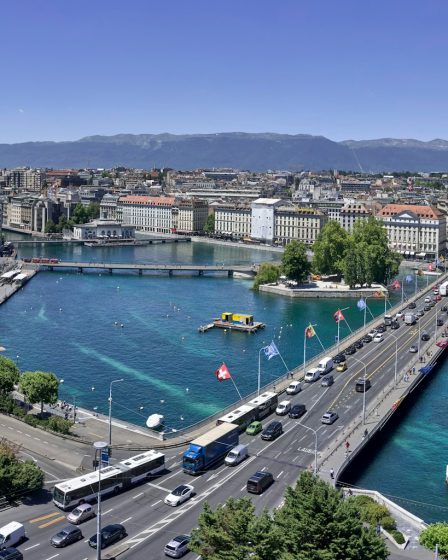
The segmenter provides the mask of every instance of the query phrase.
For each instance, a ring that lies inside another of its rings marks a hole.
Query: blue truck
[[[239,426],[231,423],[224,423],[217,426],[202,436],[191,442],[189,448],[184,452],[182,466],[184,472],[193,475],[198,475],[220,462],[234,446],[238,445],[239,441]]]

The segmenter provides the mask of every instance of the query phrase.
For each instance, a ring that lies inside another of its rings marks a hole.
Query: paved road
[[[292,402],[305,402],[309,412],[298,421],[283,417],[284,434],[274,442],[264,442],[258,437],[241,436],[241,441],[250,443],[250,457],[238,467],[232,468],[222,466],[199,477],[191,477],[180,470],[180,460],[183,449],[167,450],[166,455],[167,472],[153,481],[138,486],[120,495],[106,499],[103,503],[103,523],[120,522],[126,526],[129,537],[124,541],[129,550],[122,557],[136,559],[144,558],[163,559],[163,547],[174,535],[192,530],[205,500],[214,506],[225,501],[230,496],[246,496],[245,482],[257,470],[270,470],[277,482],[263,495],[252,497],[258,511],[265,507],[280,506],[285,487],[294,483],[300,473],[311,465],[314,459],[314,435],[306,426],[317,431],[319,458],[334,444],[335,438],[343,439],[354,419],[362,413],[363,395],[354,391],[354,381],[364,373],[364,366],[357,360],[361,360],[367,367],[368,376],[372,382],[372,389],[366,393],[367,411],[373,409],[375,398],[380,397],[386,385],[393,379],[395,360],[395,335],[398,340],[397,364],[399,373],[409,368],[409,358],[416,359],[409,352],[410,345],[417,342],[418,328],[402,325],[398,330],[386,333],[384,342],[367,344],[353,356],[346,357],[349,367],[345,373],[335,373],[335,384],[325,390],[319,383],[307,384],[302,392],[292,398]],[[95,558],[95,554],[84,541],[56,551],[49,544],[49,538],[65,525],[65,514],[53,506],[47,494],[39,503],[28,504],[0,513],[1,524],[13,519],[25,523],[29,540],[20,547],[25,553],[26,558],[39,560]],[[196,497],[179,508],[170,508],[163,503],[163,499],[170,490],[182,481],[195,485]],[[72,461],[71,444],[63,440],[58,457],[46,457],[62,468]],[[420,320],[420,329],[435,335],[435,307]],[[322,425],[320,421],[323,412],[333,407],[341,418],[331,426]],[[95,533],[95,519],[80,526],[86,539]],[[47,444],[25,434],[25,442],[42,450]],[[60,471],[52,472],[47,465],[49,472],[60,477]],[[324,463],[323,469],[330,469],[330,464]],[[46,439],[49,445],[48,449],[52,449],[50,439]],[[195,558],[191,552],[186,558]],[[12,431],[5,422],[7,432]],[[436,306],[441,307],[443,301]]]

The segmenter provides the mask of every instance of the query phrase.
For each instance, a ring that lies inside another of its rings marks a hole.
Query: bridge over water
[[[171,263],[167,264],[117,263],[93,262],[60,261],[57,263],[37,263],[32,265],[38,270],[75,269],[81,273],[89,269],[102,270],[106,270],[111,274],[115,271],[125,271],[136,272],[141,276],[145,271],[150,272],[166,273],[171,276],[176,272],[183,272],[196,273],[200,276],[211,273],[226,273],[230,277],[237,273],[245,274],[253,276],[258,272],[258,265],[244,264],[246,265],[228,265],[224,264],[218,265],[176,264]]]

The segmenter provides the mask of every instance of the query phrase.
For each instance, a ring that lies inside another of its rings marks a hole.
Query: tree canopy
[[[346,255],[349,243],[349,234],[342,227],[338,221],[334,220],[330,220],[323,228],[313,246],[313,255],[312,266],[314,271],[323,274],[342,274],[344,258]]]
[[[444,522],[439,522],[441,523],[430,524],[427,528],[423,530],[419,537],[419,542],[425,547],[433,551],[434,551],[438,544],[440,555],[444,557],[448,557],[448,523]]]
[[[203,229],[205,233],[214,233],[215,229],[215,217],[214,213],[212,213],[208,215],[208,216],[204,226]]]
[[[289,243],[285,248],[282,258],[282,269],[287,278],[301,283],[306,280],[310,272],[311,266],[307,256],[307,248],[304,243],[294,240]]]
[[[60,215],[56,224],[53,220],[48,220],[45,231],[48,233],[59,233],[66,229],[72,228],[75,224],[81,224],[89,222],[94,219],[98,218],[100,213],[100,207],[99,203],[90,203],[87,207],[80,202],[78,202],[72,212],[69,220],[64,214]]]
[[[43,407],[44,403],[51,404],[56,404],[58,396],[59,381],[55,374],[48,372],[35,371],[35,372],[28,371],[23,374],[20,379],[20,388],[30,403],[41,403],[41,415],[43,412]]]
[[[283,506],[275,510],[272,515],[265,510],[257,516],[252,502],[247,498],[236,499],[231,497],[224,505],[219,505],[215,511],[206,503],[199,517],[198,528],[193,530],[189,548],[206,560],[239,560],[243,558],[250,558],[254,560],[269,560],[273,558],[280,560],[385,560],[388,556],[388,551],[382,539],[376,535],[375,530],[364,526],[355,503],[352,499],[346,500],[338,490],[308,472],[303,472],[295,487],[286,490]]]
[[[262,263],[260,266],[254,281],[254,285],[253,286],[254,290],[258,290],[260,285],[272,283],[276,282],[281,274],[281,270],[279,265],[272,263]]]
[[[44,475],[43,471],[31,461],[27,461],[23,462],[18,460],[17,455],[18,448],[13,447],[5,440],[0,440],[0,496],[13,497],[28,492],[37,490],[43,488]]]
[[[18,383],[20,375],[20,371],[14,361],[10,359],[0,355],[0,394],[5,395],[9,393],[14,389],[14,385]]]

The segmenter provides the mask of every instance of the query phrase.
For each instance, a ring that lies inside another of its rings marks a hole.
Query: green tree
[[[54,221],[50,219],[49,219],[46,224],[45,229],[45,233],[56,233],[57,231],[57,227]]]
[[[425,547],[433,551],[434,551],[438,544],[439,552],[445,559],[448,555],[448,523],[444,522],[439,522],[441,523],[430,524],[427,528],[423,530],[419,537],[419,542]]]
[[[305,244],[298,241],[291,241],[285,248],[282,259],[282,269],[284,273],[290,280],[294,280],[301,284],[308,276],[310,272],[311,266],[307,256],[307,249]]]
[[[44,403],[51,404],[56,404],[58,396],[59,381],[54,373],[37,371],[33,372],[30,371],[23,374],[20,379],[20,388],[30,403],[41,403],[41,416],[43,413],[43,407]]]
[[[349,235],[336,220],[330,220],[324,227],[318,237],[313,246],[313,253],[312,268],[316,273],[327,274],[341,274],[343,271],[343,260],[347,252],[349,241]]]
[[[355,504],[350,500],[346,500],[338,490],[308,472],[303,472],[294,488],[287,488],[283,507],[276,510],[274,518],[275,524],[280,530],[284,552],[280,555],[281,560],[385,560],[388,556],[388,551],[382,539],[376,535],[374,529],[364,527]]]
[[[204,232],[209,234],[214,233],[215,229],[215,217],[214,213],[212,213],[208,215],[206,222],[203,228]]]
[[[20,371],[14,361],[10,359],[0,355],[0,394],[5,395],[9,393],[14,389],[14,385],[18,383],[20,375]]]
[[[239,560],[249,558],[256,560],[271,560],[278,557],[280,551],[281,543],[278,533],[269,514],[265,510],[260,516],[256,516],[254,506],[250,499],[246,498],[236,499],[230,497],[224,505],[220,505],[213,511],[208,503],[205,503],[203,511],[199,517],[197,529],[193,529],[189,546],[191,550],[200,555],[203,560]]]
[[[281,269],[280,266],[273,263],[262,263],[260,266],[254,281],[253,288],[254,290],[258,291],[260,285],[265,284],[273,283],[277,281],[281,273]]]
[[[17,456],[18,448],[12,446],[3,439],[0,443],[0,495],[11,497],[28,492],[38,490],[43,487],[44,475],[43,471],[31,461],[22,462],[18,460]]]

